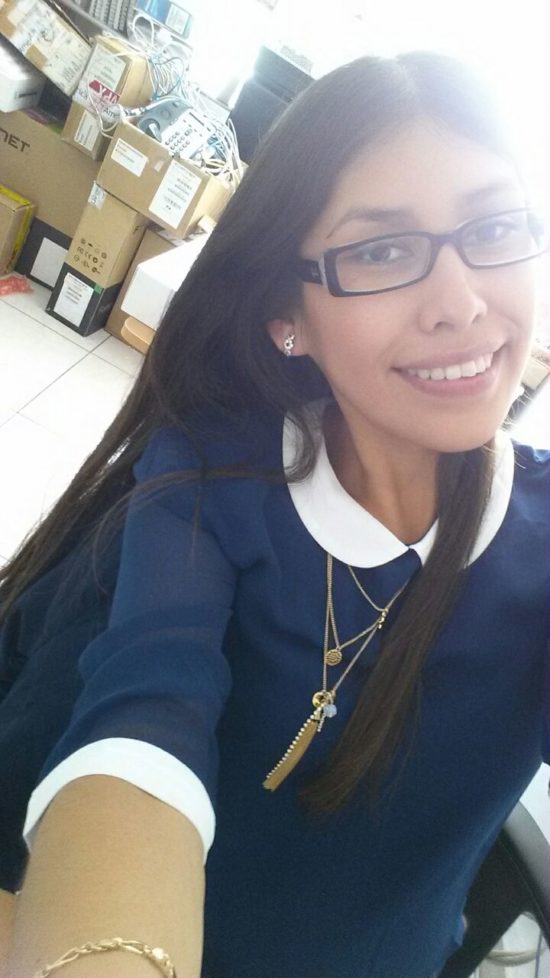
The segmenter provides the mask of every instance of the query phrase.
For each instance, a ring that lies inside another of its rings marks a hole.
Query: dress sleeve
[[[107,628],[85,648],[78,663],[83,685],[68,727],[47,759],[29,803],[23,834],[29,851],[40,819],[54,796],[67,783],[85,775],[106,774],[126,780],[176,808],[194,823],[203,839],[205,859],[214,837],[217,766],[216,726],[230,692],[231,676],[223,650],[224,634],[232,611],[236,571],[207,527],[192,528],[196,489],[192,483],[173,485],[149,495],[139,491],[139,483],[172,470],[194,466],[168,431],[160,430],[134,469],[137,484],[128,507],[123,533],[120,564]]]

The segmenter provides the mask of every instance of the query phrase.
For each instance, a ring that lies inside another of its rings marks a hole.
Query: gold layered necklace
[[[313,710],[302,726],[281,759],[265,778],[263,785],[266,789],[273,791],[280,785],[296,766],[310,745],[316,733],[320,733],[326,719],[334,717],[338,711],[335,702],[337,690],[378,631],[383,628],[391,607],[407,586],[409,580],[396,592],[386,606],[382,608],[375,604],[363,588],[352,568],[346,565],[357,587],[364,597],[379,615],[374,623],[344,643],[340,642],[336,625],[333,601],[333,556],[327,552],[327,594],[325,628],[323,655],[323,673],[322,688],[313,694],[312,700]],[[328,667],[335,667],[342,662],[342,650],[361,639],[365,640],[335,684],[328,688]],[[334,645],[329,649],[329,632],[331,628]]]

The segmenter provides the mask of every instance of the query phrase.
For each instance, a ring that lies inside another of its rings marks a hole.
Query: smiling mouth
[[[437,366],[427,369],[417,369],[407,368],[400,371],[411,376],[415,376],[423,380],[443,381],[441,380],[453,381],[465,378],[470,378],[484,373],[490,369],[493,359],[494,353],[481,356],[474,360],[452,365],[445,367]]]

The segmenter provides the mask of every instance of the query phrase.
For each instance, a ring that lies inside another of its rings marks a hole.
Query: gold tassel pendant
[[[282,758],[267,776],[263,783],[264,788],[273,791],[282,783],[298,763],[311,743],[317,731],[321,716],[321,710],[316,710],[308,718],[301,728]]]
[[[310,745],[316,733],[321,731],[326,716],[335,716],[336,708],[333,704],[334,697],[329,691],[319,691],[313,698],[313,702],[316,708],[305,722],[281,759],[267,776],[262,785],[268,790],[274,791],[286,778],[296,766]]]

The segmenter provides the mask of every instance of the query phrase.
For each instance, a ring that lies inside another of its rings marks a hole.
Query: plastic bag
[[[0,276],[0,297],[19,292],[31,292],[34,290],[26,277],[15,273],[4,276]]]

